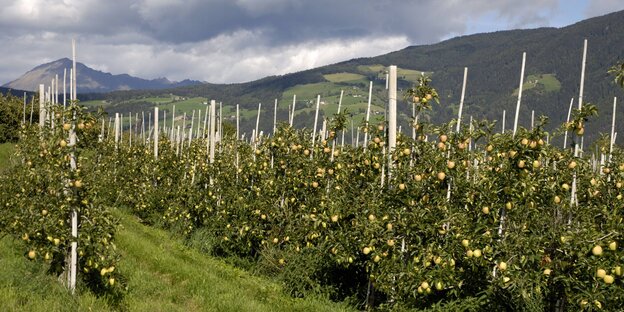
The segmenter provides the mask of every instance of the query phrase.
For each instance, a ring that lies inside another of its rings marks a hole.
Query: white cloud
[[[144,78],[166,77],[176,80],[188,78],[213,82],[239,82],[316,67],[357,57],[372,56],[400,49],[412,44],[432,43],[474,29],[475,23],[488,26],[475,29],[489,31],[520,27],[550,26],[551,18],[561,0],[471,0],[355,0],[268,0],[264,1],[240,0],[140,0],[118,1],[78,0],[0,0],[0,39],[3,43],[0,48],[3,61],[0,65],[0,84],[13,80],[36,65],[70,55],[70,39],[78,39],[78,59],[87,65],[117,74],[127,73]],[[591,0],[590,10],[606,12],[621,7],[618,0]]]
[[[612,12],[617,11],[624,10],[624,2],[621,0],[589,0],[588,6],[587,6],[585,14],[587,17],[591,17],[603,15]]]

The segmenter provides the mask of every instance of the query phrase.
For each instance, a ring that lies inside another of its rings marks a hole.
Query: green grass
[[[345,305],[314,298],[295,299],[285,295],[279,285],[266,279],[251,275],[247,272],[233,267],[220,260],[211,258],[185,246],[181,241],[171,238],[167,232],[140,224],[135,218],[119,211],[114,211],[115,215],[121,219],[123,229],[117,234],[117,246],[124,258],[118,268],[128,279],[129,290],[121,305],[132,311],[347,311],[352,310]],[[0,241],[0,311],[104,311],[113,309],[105,299],[96,297],[88,291],[81,290],[78,296],[72,298],[56,279],[45,274],[45,265],[27,261],[23,255],[26,251],[20,242],[5,238]]]
[[[12,155],[14,151],[15,145],[14,143],[4,143],[0,144],[0,172],[9,167],[11,162],[11,155]]]
[[[546,93],[559,91],[561,87],[560,81],[556,78],[555,74],[540,74],[538,75],[530,75],[525,78],[523,86],[523,92],[529,90],[534,89],[540,92],[546,92]],[[518,89],[517,87],[511,95],[518,96]]]
[[[397,68],[397,78],[400,79],[409,81],[416,82],[418,78],[422,76],[422,71],[407,69]],[[378,78],[382,78],[385,79],[385,73],[388,67],[382,65],[376,64],[378,65],[362,65],[358,66],[358,70],[366,72],[375,73],[377,74]],[[424,75],[431,76],[432,72],[424,72]]]
[[[325,79],[331,82],[338,83],[343,82],[362,81],[360,80],[367,78],[364,76],[359,74],[343,72],[341,73],[328,74],[324,75]]]

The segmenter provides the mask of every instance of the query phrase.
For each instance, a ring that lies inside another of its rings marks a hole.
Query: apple
[[[368,255],[371,251],[370,247],[364,247],[363,249],[363,253],[364,255]]]
[[[598,269],[596,272],[596,276],[599,278],[604,278],[606,275],[606,271],[603,269]]]
[[[499,270],[504,271],[507,269],[507,265],[506,263],[501,261],[498,265]]]
[[[554,198],[554,202],[557,204],[559,204],[561,202],[561,198],[559,196],[555,196]]]
[[[617,248],[617,242],[613,241],[608,245],[608,246],[610,250],[615,251]]]
[[[28,253],[28,258],[32,260],[33,259],[36,257],[36,252],[34,250],[30,250]]]
[[[614,277],[611,275],[605,275],[603,278],[604,282],[607,284],[612,284],[614,281]]]
[[[601,246],[599,245],[597,245],[592,248],[592,254],[596,256],[601,256],[603,252],[603,250]]]
[[[489,207],[486,206],[482,208],[482,212],[485,214],[489,214]]]
[[[463,239],[461,243],[463,245],[461,246],[468,247],[470,243],[469,240],[465,239]]]
[[[437,174],[437,178],[441,181],[445,179],[446,175],[444,172],[440,172]]]

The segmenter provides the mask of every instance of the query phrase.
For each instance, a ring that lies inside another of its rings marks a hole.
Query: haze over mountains
[[[165,78],[161,78],[150,80],[143,79],[124,74],[115,75],[93,69],[77,61],[78,81],[78,91],[81,93],[98,93],[122,90],[147,89],[154,89],[173,88],[177,87],[201,84],[201,81],[185,80],[180,82],[170,81]],[[48,85],[57,74],[59,78],[59,86],[62,87],[62,81],[65,69],[67,69],[67,81],[69,81],[69,69],[72,68],[72,61],[66,57],[55,61],[37,66],[17,79],[2,86],[6,88],[29,91],[37,91],[41,83]]]

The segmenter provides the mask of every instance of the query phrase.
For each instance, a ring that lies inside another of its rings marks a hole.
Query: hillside
[[[587,38],[589,42],[585,88],[585,102],[595,103],[599,109],[600,116],[588,125],[588,137],[595,137],[596,131],[606,131],[609,125],[613,96],[623,97],[624,93],[612,83],[612,77],[606,74],[609,67],[624,57],[624,36],[624,11],[586,20],[566,27],[504,31],[458,37],[435,44],[410,47],[381,56],[357,59],[305,71],[279,76],[274,76],[246,83],[222,85],[206,84],[166,90],[117,92],[105,95],[84,96],[83,99],[105,99],[110,103],[122,103],[127,99],[154,96],[173,93],[181,96],[211,98],[223,101],[224,105],[230,107],[237,103],[250,112],[257,110],[257,103],[271,103],[262,117],[261,128],[270,130],[273,98],[280,99],[280,119],[285,120],[287,106],[292,102],[292,94],[297,93],[299,126],[311,126],[310,101],[319,93],[326,102],[335,104],[341,89],[353,90],[350,112],[360,113],[353,117],[356,122],[362,119],[362,106],[366,101],[367,83],[370,79],[375,83],[373,103],[380,107],[385,105],[385,67],[392,64],[411,71],[404,75],[399,74],[399,87],[403,89],[412,85],[415,77],[414,72],[426,71],[432,76],[433,84],[440,92],[442,103],[434,108],[431,118],[433,122],[445,122],[456,116],[464,67],[469,67],[465,114],[476,118],[501,119],[503,109],[507,110],[507,124],[511,126],[519,81],[522,53],[527,51],[527,64],[520,124],[528,127],[531,113],[550,116],[550,126],[557,126],[564,120],[571,97],[578,98],[583,39]],[[400,103],[398,111],[403,112],[402,125],[407,126],[408,105]],[[243,128],[249,130],[256,121],[253,117],[242,122]],[[619,125],[617,131],[624,132],[624,125]],[[327,108],[324,115],[330,115],[332,109]],[[338,80],[335,74],[343,74]]]
[[[150,80],[142,79],[125,74],[115,75],[92,69],[82,63],[77,62],[78,82],[78,91],[86,93],[95,92],[109,92],[119,90],[148,89],[155,89],[172,88],[199,84],[202,82],[197,81],[185,80],[180,82],[170,81],[166,78],[162,78]],[[55,61],[37,66],[17,79],[6,84],[2,87],[23,90],[34,91],[38,91],[38,85],[42,83],[48,85],[58,74],[59,80],[59,88],[62,88],[62,82],[64,73],[67,68],[67,80],[69,83],[69,69],[72,68],[72,61],[66,57]]]

